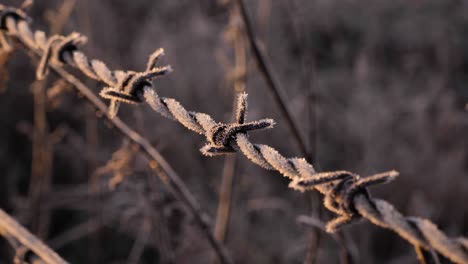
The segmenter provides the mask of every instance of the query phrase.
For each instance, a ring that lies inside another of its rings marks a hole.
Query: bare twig
[[[66,0],[61,4],[57,11],[52,11],[50,10],[46,12],[45,16],[50,25],[50,31],[55,34],[61,33],[63,29],[68,21],[75,6],[76,2],[76,0]]]
[[[151,167],[161,179],[175,197],[185,204],[194,216],[196,220],[199,224],[223,263],[230,263],[231,261],[226,252],[223,245],[218,242],[211,234],[211,226],[209,216],[203,211],[193,195],[182,180],[173,169],[155,148],[153,148],[147,139],[140,136],[137,132],[133,130],[117,117],[111,117],[107,111],[107,107],[82,83],[76,78],[59,67],[52,67],[60,76],[75,86],[85,97],[89,101],[100,111],[105,114],[107,118],[115,127],[124,136],[140,147],[142,152],[147,158]]]
[[[6,91],[7,83],[9,79],[9,74],[6,65],[7,64],[9,59],[12,52],[12,48],[9,47],[6,39],[3,33],[0,33],[0,93],[2,93]]]
[[[225,241],[226,239],[232,203],[233,190],[234,184],[234,179],[236,174],[235,170],[236,156],[226,156],[224,163],[222,180],[219,191],[219,199],[216,217],[214,232],[215,237],[220,241]]]
[[[268,34],[269,30],[268,23],[269,25],[271,15],[272,7],[272,1],[270,0],[264,0],[258,2],[259,5],[257,13],[258,15],[258,20],[259,27],[258,25],[259,31],[258,29],[259,34],[265,38]],[[265,40],[265,42],[265,47],[267,44]]]
[[[294,117],[291,110],[289,109],[285,94],[284,89],[276,78],[272,68],[266,55],[261,48],[256,37],[256,35],[246,7],[243,0],[236,0],[237,6],[240,9],[241,17],[245,25],[247,38],[250,44],[251,49],[260,71],[266,82],[270,92],[273,94],[275,100],[291,131],[299,149],[306,158],[311,162],[315,162],[315,157],[310,151],[314,149],[313,140],[309,143],[312,143],[308,146],[301,131],[302,129]],[[320,243],[321,236],[316,228],[312,228],[310,236],[310,249],[307,253],[304,263],[314,263]],[[314,201],[320,198],[315,194],[308,194],[308,199],[311,204],[312,213],[315,214],[320,215],[320,209],[315,209],[313,206]]]
[[[132,264],[138,264],[142,254],[143,254],[144,248],[150,235],[151,225],[150,221],[145,219],[144,219],[142,224],[140,228],[140,231],[135,241],[129,256],[127,260],[127,263]]]
[[[71,228],[55,237],[48,241],[48,245],[49,243],[53,249],[59,249],[73,242],[98,231],[103,225],[102,221],[96,217],[97,218],[92,218]]]
[[[230,155],[225,157],[221,184],[219,192],[219,202],[217,212],[215,227],[215,237],[222,242],[226,240],[231,208],[236,172],[236,156]],[[227,40],[234,46],[234,67],[231,71],[238,77],[234,79],[233,83],[234,93],[237,93],[245,91],[247,67],[247,62],[245,46],[245,42],[242,35],[242,29],[237,22],[239,15],[239,9],[230,9],[230,21],[227,30]],[[236,107],[236,100],[234,100],[232,113],[235,113]]]
[[[0,234],[3,234],[5,236],[11,237],[18,241],[18,242],[32,251],[44,261],[49,264],[53,264],[68,263],[62,259],[59,255],[52,250],[46,245],[33,235],[0,208]]]
[[[338,245],[340,249],[341,254],[340,255],[340,263],[346,264],[350,264],[353,263],[352,259],[353,259],[349,249],[347,247],[346,243],[342,237],[337,234],[331,234],[331,236]],[[308,216],[302,215],[296,218],[297,222],[308,225],[309,226],[317,228],[322,231],[326,233],[326,228],[324,223],[318,219],[310,216]]]
[[[271,128],[275,122],[269,118],[251,122],[245,122],[247,106],[247,94],[241,94],[239,98],[236,123],[216,123],[208,114],[188,111],[176,100],[172,98],[159,97],[149,81],[153,79],[166,68],[154,68],[154,57],[162,52],[158,50],[150,59],[147,69],[142,72],[113,72],[102,62],[89,59],[76,47],[81,41],[76,34],[68,37],[58,36],[58,46],[46,45],[47,39],[43,33],[32,33],[28,24],[22,16],[17,13],[6,15],[6,29],[11,37],[19,40],[29,49],[40,55],[47,49],[53,48],[55,56],[46,63],[66,80],[74,84],[81,93],[101,111],[106,111],[105,106],[93,93],[72,75],[63,70],[60,58],[64,58],[63,62],[76,67],[91,78],[110,83],[111,87],[103,89],[103,94],[113,101],[118,100],[136,104],[145,102],[162,116],[176,120],[189,129],[205,136],[209,144],[202,148],[204,155],[212,156],[239,151],[256,164],[266,169],[274,169],[291,180],[290,187],[300,191],[316,190],[325,195],[324,204],[327,209],[335,213],[337,217],[326,224],[327,232],[334,232],[341,227],[364,217],[377,226],[390,229],[412,244],[422,247],[427,250],[433,249],[454,262],[459,263],[468,263],[468,246],[465,239],[448,237],[431,222],[426,219],[404,216],[389,203],[372,197],[368,190],[369,186],[390,182],[399,174],[395,171],[390,171],[365,177],[346,171],[340,171],[317,173],[311,164],[303,158],[287,158],[270,146],[252,143],[249,139],[247,133],[252,130]],[[222,253],[221,245],[211,235],[207,219],[201,219],[203,214],[184,184],[170,166],[150,144],[147,140],[137,134],[117,118],[112,119],[112,114],[105,112],[113,125],[134,143],[140,146],[158,174],[168,186],[170,190],[194,212],[198,222],[204,229],[213,246]],[[117,83],[117,75],[130,81]]]
[[[250,46],[257,63],[259,69],[265,79],[268,87],[280,109],[293,135],[293,137],[302,154],[310,159],[312,155],[309,152],[304,138],[301,132],[301,129],[298,123],[294,118],[290,109],[289,109],[284,91],[277,80],[269,63],[267,57],[261,49],[256,38],[253,27],[244,4],[242,0],[236,0],[237,5],[239,6],[242,19],[244,22],[245,28]]]
[[[116,130],[133,143],[140,147],[140,151],[148,160],[150,166],[156,173],[172,194],[184,204],[190,211],[206,236],[222,263],[231,263],[231,260],[222,244],[216,240],[212,234],[210,217],[203,211],[193,195],[182,180],[168,163],[155,148],[151,145],[149,141],[133,130],[117,117],[110,114],[105,104],[91,92],[91,90],[75,77],[69,73],[60,66],[51,64],[50,67],[62,78],[73,85],[89,102],[109,120]],[[25,30],[29,27],[25,21],[21,21],[17,26],[15,20],[11,17],[7,15],[6,20],[7,27],[17,32]],[[38,56],[42,55],[43,51],[37,43],[27,41],[26,39],[21,39],[24,46]],[[0,10],[6,8],[0,5]]]
[[[91,103],[100,111],[105,114],[107,118],[122,135],[130,140],[141,148],[140,150],[147,158],[151,168],[153,169],[174,196],[187,206],[187,207],[193,215],[216,252],[222,263],[230,263],[231,261],[225,250],[223,245],[218,242],[211,234],[211,225],[209,216],[203,211],[193,195],[182,180],[168,163],[155,148],[153,148],[147,139],[140,136],[137,132],[133,130],[117,117],[111,117],[107,111],[107,107],[82,83],[72,75],[59,67],[53,66],[52,68],[63,78],[75,86],[84,96]]]
[[[43,194],[48,193],[51,187],[51,183],[53,162],[53,144],[50,139],[49,130],[46,117],[46,80],[42,80],[33,82],[32,88],[34,97],[34,125],[32,141],[32,156],[31,175],[29,187],[29,200],[31,204],[31,220],[34,220],[34,232],[43,239],[47,237],[50,213],[46,205],[42,204]]]
[[[37,80],[31,85],[34,98],[34,127],[32,145],[32,155],[31,176],[29,188],[29,200],[32,205],[31,208],[33,215],[36,215],[34,222],[34,230],[37,235],[43,239],[47,237],[50,219],[50,211],[47,205],[42,204],[42,196],[50,191],[52,182],[53,153],[54,145],[50,137],[46,114],[47,106],[47,98],[46,93],[47,79],[42,80]],[[74,6],[75,0],[68,0],[63,2],[58,11],[54,12],[50,10],[47,17],[50,23],[51,32],[58,35],[62,30],[69,18]]]

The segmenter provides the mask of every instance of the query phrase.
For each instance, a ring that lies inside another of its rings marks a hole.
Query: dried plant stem
[[[315,86],[313,85],[315,70],[313,62],[313,54],[305,50],[312,46],[305,31],[304,22],[301,16],[293,11],[298,9],[294,0],[287,3],[282,1],[283,6],[288,12],[288,20],[291,24],[291,34],[300,47],[302,51],[300,55],[301,85],[306,94],[306,104],[308,125],[306,134],[308,139],[308,149],[317,154],[316,141],[316,136],[318,124],[315,113],[316,103],[313,99],[313,95]],[[315,262],[317,258],[323,232],[317,227],[311,227],[310,232],[309,246],[304,263],[306,264]],[[323,211],[320,203],[320,195],[317,193],[310,193],[308,199],[310,207],[310,215],[321,220]],[[352,263],[351,253],[348,251],[348,247],[339,247],[341,256],[349,256],[349,259],[341,257],[341,263],[344,264],[343,261],[348,264]],[[318,164],[316,154],[308,158],[312,164]],[[335,236],[342,237],[345,231],[339,230]]]
[[[61,77],[78,89],[79,92],[108,119],[116,130],[133,143],[140,147],[139,150],[148,160],[150,166],[156,173],[167,187],[170,192],[187,207],[194,216],[196,221],[200,226],[203,232],[207,237],[210,243],[220,259],[221,263],[232,263],[223,245],[216,240],[211,233],[210,217],[203,211],[198,203],[181,178],[177,174],[169,164],[151,144],[148,140],[133,130],[120,119],[117,117],[111,117],[107,110],[106,105],[96,96],[92,92],[92,91],[76,78],[60,67],[54,66],[50,67]],[[37,51],[36,55],[40,55]]]
[[[317,255],[319,249],[322,235],[321,234],[319,228],[315,226],[311,226],[311,229],[309,233],[309,239],[308,243],[309,243],[305,258],[303,264],[311,264],[315,263],[318,253]],[[319,197],[319,193],[308,193],[307,196],[310,207],[310,211],[312,216],[317,216],[319,219],[321,216],[321,211],[320,213],[321,208],[316,206]],[[340,247],[340,251],[342,249],[347,249],[344,247]],[[345,252],[346,255],[349,252]],[[342,231],[337,231],[340,232]]]
[[[87,160],[87,170],[89,175],[93,174],[98,166],[97,160],[100,140],[98,129],[98,125],[99,121],[96,117],[95,111],[92,106],[88,106],[86,110],[86,133],[85,137],[86,143],[86,147],[89,151],[90,156]],[[90,11],[90,0],[81,0],[76,4],[77,20],[79,26],[86,34],[91,35],[93,32],[92,19],[89,19]],[[88,264],[101,264],[102,253],[100,250],[101,246],[102,236],[98,230],[91,238],[88,244]],[[104,219],[99,215],[99,219],[100,225],[104,225]],[[92,51],[94,47],[91,45],[90,50]],[[101,196],[97,196],[97,199],[101,199]]]
[[[233,263],[228,255],[226,250],[222,244],[216,240],[212,234],[210,217],[202,210],[199,204],[194,197],[185,184],[169,164],[151,144],[148,140],[133,130],[120,119],[110,115],[106,106],[91,90],[74,76],[59,66],[55,65],[49,65],[59,76],[71,84],[99,111],[103,114],[113,126],[118,131],[136,145],[139,146],[139,150],[148,160],[150,166],[160,178],[172,194],[186,206],[193,215],[196,221],[208,239],[211,245],[219,258],[221,263]],[[22,42],[26,48],[38,56],[43,55],[41,50]],[[15,21],[7,17],[7,25],[15,25]]]
[[[149,220],[144,220],[142,226],[141,224],[140,230],[132,248],[129,256],[127,260],[127,263],[132,264],[138,264],[140,259],[142,255],[146,244],[150,236],[151,232],[151,224]]]
[[[232,263],[223,245],[218,242],[211,234],[211,226],[209,217],[201,208],[199,204],[194,197],[185,184],[169,164],[151,144],[148,140],[133,130],[120,119],[117,117],[111,117],[107,110],[106,106],[98,97],[93,94],[91,90],[75,77],[60,67],[53,65],[49,66],[62,78],[71,84],[98,110],[108,119],[115,129],[121,133],[125,137],[135,144],[140,147],[139,151],[143,153],[148,160],[150,166],[156,173],[168,188],[170,192],[186,206],[194,216],[221,261],[221,263]],[[38,56],[42,55],[38,50],[30,49]]]
[[[333,239],[338,245],[340,249],[340,263],[346,264],[350,264],[353,263],[352,258],[352,256],[343,237],[338,234],[330,234]],[[323,232],[326,232],[325,224],[321,221],[320,220],[313,217],[302,215],[296,218],[299,223],[305,224],[311,227],[317,228]]]
[[[50,219],[50,212],[49,208],[46,204],[42,204],[43,201],[42,196],[50,191],[52,182],[53,153],[54,149],[53,144],[49,135],[49,131],[46,114],[47,106],[47,98],[46,93],[47,79],[42,80],[37,80],[31,85],[34,99],[34,125],[32,145],[32,162],[31,177],[29,187],[29,200],[31,204],[31,211],[34,216],[33,231],[41,238],[47,238]],[[50,11],[46,14],[50,24],[51,32],[58,35],[62,30],[68,20],[76,0],[65,0],[57,12]]]
[[[103,222],[98,218],[100,217],[96,217],[90,219],[71,228],[55,237],[48,241],[48,243],[51,247],[55,249],[59,249],[73,242],[91,234],[96,232],[103,226]]]
[[[6,85],[9,79],[9,76],[6,63],[7,64],[8,63],[12,50],[8,48],[10,47],[5,47],[5,45],[9,45],[6,41],[5,36],[0,31],[0,93],[2,93],[6,91],[7,87]]]
[[[420,247],[419,246],[415,246],[415,251],[417,255],[418,260],[420,263],[421,264],[428,264],[426,260],[426,258],[424,254],[424,250]]]
[[[258,15],[258,29],[259,35],[265,37],[268,35],[269,29],[269,24],[271,15],[272,7],[272,0],[264,0],[258,2],[259,6],[257,13]],[[265,45],[267,44],[266,42]]]
[[[236,156],[230,155],[225,157],[221,184],[219,192],[219,202],[217,212],[215,227],[215,237],[219,240],[225,242],[226,238],[231,210],[236,173],[236,165],[237,161]],[[234,93],[237,93],[245,91],[247,70],[247,61],[245,45],[245,41],[242,34],[242,28],[236,22],[239,15],[239,10],[234,8],[230,10],[230,24],[227,30],[231,34],[231,41],[234,48],[234,57],[235,62],[232,70],[235,77],[233,83]],[[237,100],[234,98],[232,112],[234,116],[236,110]]]
[[[290,109],[289,109],[284,91],[277,80],[269,63],[267,57],[261,49],[256,38],[255,33],[243,0],[235,0],[240,10],[241,16],[245,26],[245,30],[247,34],[247,38],[250,44],[251,49],[259,69],[267,84],[267,85],[275,100],[292,133],[294,139],[302,154],[310,159],[311,155],[308,150],[305,140],[301,132],[301,129],[298,123],[294,118]]]
[[[232,204],[232,199],[235,179],[236,173],[235,169],[236,161],[236,156],[232,155],[226,157],[224,163],[222,180],[220,188],[219,199],[216,217],[214,232],[215,237],[220,241],[225,242],[226,240],[227,233],[230,215]]]
[[[441,263],[437,254],[434,250],[430,249],[431,250],[426,250],[419,246],[415,246],[415,250],[418,260],[421,264],[441,264]]]
[[[86,117],[85,130],[86,128],[85,141],[86,147],[89,151],[89,155],[86,161],[86,169],[89,175],[93,175],[98,166],[97,163],[97,155],[99,147],[98,119],[96,118],[95,111],[92,106],[87,105],[86,110]],[[90,240],[88,244],[88,263],[91,264],[100,263],[101,253],[99,249],[101,247],[100,243],[101,237],[99,230],[96,231]],[[99,214],[96,221],[98,221],[100,225],[104,225],[104,220]],[[101,200],[101,195],[97,195],[96,199]],[[90,184],[92,180],[90,177],[88,180]]]
[[[247,38],[250,44],[251,49],[260,71],[266,82],[270,92],[272,93],[276,102],[292,133],[297,145],[302,153],[309,161],[314,162],[315,160],[310,150],[314,149],[313,145],[308,147],[304,138],[301,132],[301,128],[288,107],[286,97],[283,88],[275,77],[275,75],[266,55],[265,55],[257,41],[256,35],[243,0],[236,0],[237,6],[240,10],[241,17],[245,26]],[[310,238],[310,246],[304,263],[314,263],[320,243],[321,233],[313,226]],[[312,214],[320,215],[320,209],[316,210],[313,207],[313,202],[319,199],[317,194],[313,193],[307,195],[312,206]]]
[[[75,7],[76,1],[77,0],[64,0],[58,10],[56,11],[50,11],[46,12],[46,18],[48,21],[50,25],[50,31],[55,34],[62,32],[62,31],[69,19],[71,14]]]
[[[51,187],[53,160],[53,144],[50,137],[46,117],[46,102],[47,104],[46,90],[47,80],[35,81],[32,86],[34,101],[34,124],[32,142],[32,161],[31,174],[28,199],[31,204],[31,212],[30,219],[34,220],[33,227],[34,232],[41,238],[46,239],[48,232],[48,228],[50,220],[50,211],[48,206],[42,203],[44,194],[46,194],[50,191]]]
[[[59,255],[52,250],[46,245],[28,231],[15,220],[1,209],[0,210],[0,234],[12,238],[16,240],[21,244],[29,249],[33,252],[45,262],[51,264],[68,263],[62,259]]]
[[[217,123],[208,114],[189,111],[184,108],[181,103],[172,98],[159,97],[156,91],[148,81],[153,79],[156,74],[163,74],[170,67],[156,68],[147,67],[145,72],[131,72],[111,71],[102,61],[90,60],[75,46],[82,40],[75,33],[68,37],[58,36],[62,45],[76,40],[73,50],[64,50],[62,46],[56,47],[68,65],[74,66],[91,78],[110,83],[110,87],[104,88],[101,94],[113,101],[124,99],[129,103],[146,103],[161,115],[177,121],[189,129],[205,136],[208,143],[201,151],[206,155],[212,156],[239,151],[254,163],[266,169],[274,169],[291,180],[290,187],[300,191],[317,190],[324,195],[324,206],[338,216],[327,223],[327,232],[334,232],[343,226],[358,219],[365,218],[375,225],[392,230],[413,245],[420,246],[427,250],[434,250],[456,263],[468,263],[468,245],[465,238],[449,237],[430,221],[422,218],[404,216],[391,204],[383,200],[372,197],[368,190],[370,186],[389,182],[396,178],[398,174],[395,170],[364,177],[348,171],[316,172],[312,165],[303,158],[286,158],[272,147],[262,144],[255,144],[250,142],[247,131],[271,128],[275,122],[271,118],[245,123],[247,100],[247,94],[240,94],[235,123]],[[105,115],[118,130],[141,148],[157,173],[175,195],[195,213],[195,217],[218,252],[223,253],[221,245],[211,234],[208,222],[186,187],[170,166],[147,141],[117,118],[112,119],[111,113],[105,112]],[[33,33],[26,21],[19,16],[8,15],[6,19],[6,29],[12,38],[18,39],[29,49],[40,55],[47,49],[45,34],[39,32]],[[91,103],[104,112],[107,108],[94,94],[75,77],[64,70],[55,56],[54,60],[45,62],[62,77],[76,86]],[[123,87],[115,82],[116,75],[123,75],[133,79]],[[153,66],[154,58],[163,51],[159,50],[150,57],[149,66]],[[111,94],[121,94],[112,98]]]

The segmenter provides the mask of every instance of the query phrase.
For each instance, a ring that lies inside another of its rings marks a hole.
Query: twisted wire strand
[[[172,98],[160,97],[153,88],[152,80],[171,71],[170,66],[156,67],[158,59],[164,52],[161,48],[150,56],[146,70],[142,72],[126,71],[112,71],[102,61],[90,59],[78,49],[78,45],[84,43],[85,39],[76,32],[67,37],[56,37],[47,38],[44,32],[40,31],[31,32],[27,17],[18,10],[0,6],[0,28],[6,32],[9,37],[19,40],[28,48],[38,51],[48,57],[45,64],[61,65],[66,64],[74,67],[90,78],[100,81],[108,85],[99,95],[111,101],[109,109],[112,115],[117,114],[119,102],[135,104],[145,102],[156,112],[180,123],[188,129],[205,136],[208,143],[200,150],[204,155],[212,156],[235,152],[241,152],[254,163],[266,169],[275,170],[291,180],[290,187],[301,192],[315,189],[324,195],[324,206],[339,216],[327,223],[327,232],[333,232],[346,224],[365,217],[375,225],[392,230],[416,247],[421,247],[429,251],[435,251],[456,263],[468,263],[468,243],[466,238],[451,238],[438,229],[436,225],[426,219],[414,217],[405,217],[386,201],[371,197],[367,189],[372,185],[386,183],[393,180],[398,174],[395,170],[365,177],[346,171],[325,172],[319,173],[303,158],[287,158],[270,146],[252,143],[248,136],[248,131],[273,128],[274,122],[271,118],[245,123],[247,107],[247,97],[246,93],[239,95],[236,123],[223,123],[214,121],[208,114],[186,110],[178,101]],[[57,39],[50,42],[51,38]]]

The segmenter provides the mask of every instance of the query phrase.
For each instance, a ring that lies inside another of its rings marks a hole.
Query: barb
[[[412,217],[405,217],[400,213],[388,202],[371,197],[367,189],[370,185],[388,182],[397,176],[396,172],[392,171],[363,178],[356,174],[344,172],[317,173],[311,164],[302,158],[286,158],[269,146],[250,142],[245,128],[239,129],[243,124],[237,123],[233,124],[217,123],[208,114],[188,111],[176,100],[171,98],[160,97],[153,88],[147,77],[147,73],[143,72],[137,86],[131,86],[133,94],[163,116],[176,120],[187,128],[205,136],[212,146],[225,148],[242,152],[251,161],[266,169],[274,169],[292,180],[290,187],[302,191],[314,189],[325,195],[325,206],[339,216],[328,224],[328,231],[332,232],[344,224],[356,219],[365,218],[372,223],[381,227],[390,229],[415,246],[429,250],[433,249],[454,262],[459,263],[468,263],[468,247],[465,238],[449,238],[443,233],[429,220]],[[102,62],[95,60],[89,61],[83,53],[76,49],[64,51],[63,56],[66,63],[77,68],[91,78],[104,82],[118,91],[123,91],[115,84],[125,76],[125,72],[119,71],[112,71]],[[43,53],[45,46],[45,39],[36,38],[37,34],[32,33],[25,19],[11,13],[0,17],[1,21],[6,21],[6,30],[10,36],[18,39],[29,48],[34,50],[40,49]],[[221,130],[228,140],[217,140],[213,129],[217,126],[226,127]],[[270,127],[274,121],[265,121],[263,128]],[[54,65],[54,69],[64,74],[58,65]],[[227,127],[235,128],[228,132]]]
[[[48,64],[53,63],[53,64],[62,65],[64,62],[64,54],[67,50],[69,52],[77,48],[78,44],[84,44],[87,42],[87,38],[78,33],[74,32],[66,37],[58,35],[54,35],[48,39],[42,56],[37,69],[36,74],[36,78],[41,81],[46,76]],[[45,35],[40,37],[45,39]]]
[[[246,35],[259,70],[264,78],[267,85],[274,98],[292,133],[294,139],[303,155],[309,158],[313,158],[307,147],[306,141],[302,135],[300,127],[297,121],[294,117],[289,107],[286,103],[287,102],[284,90],[276,78],[272,68],[266,56],[260,47],[253,28],[252,24],[248,15],[247,10],[242,0],[236,0],[235,3],[238,6],[243,23],[245,26]]]
[[[191,192],[173,169],[165,160],[155,148],[151,146],[148,140],[129,127],[117,117],[113,118],[112,114],[108,113],[105,104],[97,97],[81,82],[73,75],[63,69],[63,65],[59,64],[49,63],[49,68],[51,68],[65,80],[74,86],[99,111],[106,114],[105,116],[115,127],[120,132],[131,141],[140,147],[140,151],[148,160],[150,166],[156,173],[172,194],[185,205],[192,214],[219,258],[221,263],[233,263],[223,245],[216,240],[211,232],[211,218],[203,211]],[[13,38],[20,41],[27,49],[40,56],[44,54],[48,40],[44,32],[40,31],[32,32],[25,17],[20,16],[15,13],[12,8],[8,8],[0,4],[0,21],[5,21],[6,28],[1,31],[7,33],[9,38]],[[61,55],[66,64],[74,66],[89,77],[103,82],[110,86],[114,86],[127,74],[122,71],[110,71],[106,65],[102,62],[97,60],[88,60],[85,55],[75,48],[65,50]],[[15,10],[20,14],[21,10]]]
[[[271,119],[264,119],[257,121],[245,123],[245,120],[247,108],[247,93],[241,93],[238,98],[238,102],[236,112],[236,123],[229,124],[217,123],[215,126],[210,120],[209,124],[205,124],[204,128],[206,132],[206,137],[209,143],[199,150],[206,156],[213,156],[236,152],[238,149],[234,142],[236,135],[240,133],[245,134],[249,131],[272,128],[275,122]]]
[[[236,183],[239,176],[236,170],[237,156],[233,155],[229,155],[224,158],[224,162],[220,186],[219,187],[219,196],[216,214],[214,233],[216,238],[221,241],[226,241],[229,233],[229,224],[232,218],[232,210]],[[233,65],[226,64],[226,79],[234,95],[246,90],[247,65],[245,44],[241,32],[242,30],[236,22],[237,14],[237,9],[229,9],[229,24],[224,32],[224,40],[233,47],[234,57]],[[235,115],[236,111],[243,106],[238,106],[234,99],[232,113]],[[240,116],[234,116],[237,123],[243,123],[246,121]],[[237,76],[232,80],[231,76]]]
[[[142,103],[141,95],[142,87],[149,84],[154,79],[172,71],[171,66],[165,66],[157,69],[156,65],[158,60],[164,54],[164,50],[160,48],[153,53],[150,57],[145,72],[139,73],[132,71],[128,71],[124,74],[119,74],[118,83],[103,89],[100,93],[101,97],[111,100],[109,113],[114,118],[117,114],[120,102],[134,104]]]

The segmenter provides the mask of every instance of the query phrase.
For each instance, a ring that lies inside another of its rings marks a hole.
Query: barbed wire
[[[223,244],[218,241],[214,236],[211,229],[211,220],[207,213],[204,211],[187,186],[171,166],[157,150],[150,144],[149,140],[142,136],[117,117],[110,115],[106,106],[91,90],[72,74],[67,71],[62,67],[63,63],[59,59],[57,64],[49,63],[49,67],[64,80],[74,86],[79,93],[96,109],[98,117],[103,117],[108,119],[113,128],[138,147],[139,152],[147,159],[149,167],[159,177],[161,181],[172,195],[183,204],[186,209],[192,214],[195,221],[204,235],[207,239],[218,258],[220,263],[232,263],[231,257]],[[22,11],[0,5],[0,34],[5,41],[5,45],[9,48],[13,49],[13,42],[19,42],[28,52],[33,58],[35,55],[40,56],[44,54],[44,50],[33,46],[28,46],[22,41],[14,37],[6,31],[1,29],[2,24],[6,25],[9,19],[1,19],[11,14],[16,17],[20,17],[28,19]],[[44,37],[44,43],[46,43],[44,32],[37,32],[39,38]],[[12,24],[16,33],[18,28],[14,21],[10,21],[8,24]],[[7,38],[7,34],[11,36]]]
[[[145,70],[141,72],[129,71],[112,71],[102,61],[87,58],[85,54],[80,51],[78,46],[86,42],[86,38],[77,33],[73,33],[67,36],[54,36],[47,38],[43,31],[32,32],[28,23],[29,18],[21,10],[0,6],[0,27],[9,37],[21,41],[27,48],[40,51],[42,56],[37,73],[38,78],[45,75],[47,65],[60,66],[69,65],[75,67],[87,76],[109,85],[100,92],[102,97],[110,100],[109,115],[116,116],[120,103],[140,104],[147,103],[155,112],[180,123],[187,128],[206,137],[208,143],[200,150],[204,155],[212,156],[235,152],[241,152],[254,163],[268,170],[275,170],[291,180],[290,187],[301,192],[315,189],[324,195],[324,206],[338,216],[326,225],[327,232],[333,232],[347,224],[363,218],[378,226],[392,230],[417,248],[423,248],[428,251],[435,251],[456,263],[468,263],[468,245],[466,238],[453,238],[446,235],[434,224],[426,219],[415,217],[406,217],[396,210],[393,205],[383,200],[371,197],[367,187],[378,184],[388,183],[398,176],[398,172],[390,171],[365,177],[346,171],[323,172],[319,173],[315,171],[314,167],[303,158],[287,158],[268,145],[251,143],[248,136],[249,131],[273,128],[274,123],[273,119],[264,119],[252,122],[245,122],[247,109],[247,93],[239,94],[236,123],[215,122],[208,114],[186,110],[176,99],[159,96],[152,86],[152,80],[171,71],[170,66],[156,67],[158,59],[164,52],[160,48],[151,55]]]

